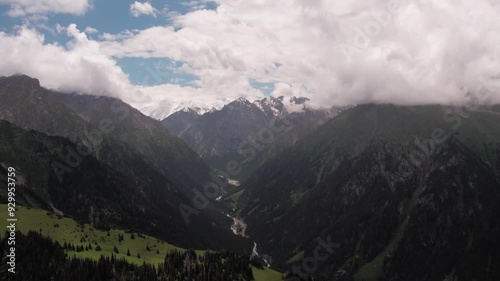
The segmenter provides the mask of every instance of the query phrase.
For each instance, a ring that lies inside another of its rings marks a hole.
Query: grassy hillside
[[[16,225],[18,230],[24,234],[31,230],[40,232],[44,235],[61,244],[68,243],[78,246],[89,247],[91,244],[91,249],[78,252],[76,251],[66,251],[71,256],[75,256],[79,258],[88,258],[97,259],[102,255],[109,257],[113,254],[118,258],[123,258],[134,264],[141,265],[145,262],[157,265],[163,262],[166,252],[176,250],[181,251],[185,251],[185,249],[180,248],[153,237],[136,233],[132,233],[122,230],[112,229],[108,231],[99,230],[87,224],[82,225],[70,218],[57,216],[47,211],[36,209],[28,209],[24,207],[18,206],[16,214],[18,221]],[[253,267],[254,276],[256,281],[277,281],[281,280],[281,273],[269,269],[261,270]],[[6,228],[7,210],[7,205],[0,203],[0,217],[2,230]],[[196,250],[197,255],[202,255],[204,250]],[[113,252],[116,245],[118,253]],[[98,245],[102,250],[96,251]],[[118,237],[123,236],[122,242]],[[126,255],[128,250],[131,256]],[[3,231],[0,235],[4,235]]]
[[[87,224],[81,225],[72,219],[64,217],[59,217],[44,210],[30,209],[23,207],[17,207],[16,215],[18,219],[17,227],[19,231],[26,233],[30,230],[38,231],[61,244],[70,243],[75,246],[92,246],[92,250],[78,252],[69,250],[68,254],[84,258],[88,257],[98,259],[100,255],[111,256],[116,245],[120,253],[114,254],[119,258],[124,258],[133,263],[140,264],[144,262],[158,264],[162,262],[164,255],[167,251],[184,250],[152,237],[145,235],[134,234],[134,239],[131,238],[132,233],[128,233],[122,230],[117,230],[113,229],[109,231],[98,230]],[[2,223],[6,222],[6,205],[1,205]],[[102,251],[95,251],[97,245],[101,247]],[[126,255],[128,249],[132,253],[130,257]],[[124,240],[119,242],[119,235],[123,236]],[[149,244],[150,251],[145,250]],[[136,258],[139,253],[141,258]]]

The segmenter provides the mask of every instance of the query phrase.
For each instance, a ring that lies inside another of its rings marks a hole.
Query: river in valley
[[[240,237],[250,238],[246,233],[247,225],[242,219],[233,217],[228,214],[227,216],[231,218],[233,220],[233,224],[231,225],[231,229],[235,235],[242,236]],[[257,250],[258,246],[257,242],[253,242],[254,246],[252,252],[251,257],[257,257],[264,261],[265,265],[269,268],[271,265],[271,259],[269,256],[265,255],[260,255]]]

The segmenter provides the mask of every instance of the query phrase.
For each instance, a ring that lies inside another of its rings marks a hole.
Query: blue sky
[[[57,43],[61,45],[67,44],[72,38],[63,33],[57,33],[57,25],[64,27],[75,23],[80,30],[90,27],[98,31],[94,33],[86,33],[89,38],[98,40],[103,33],[118,34],[125,31],[142,30],[157,26],[173,26],[169,13],[184,14],[193,10],[193,5],[190,5],[191,1],[153,0],[149,2],[156,10],[156,16],[142,15],[135,17],[131,15],[130,5],[137,1],[129,0],[93,0],[92,8],[82,15],[77,15],[53,13],[44,14],[43,17],[36,15],[31,15],[24,17],[11,17],[6,15],[10,8],[10,5],[0,5],[0,15],[1,13],[0,29],[5,32],[12,32],[16,26],[23,25],[35,26],[45,37],[45,43]],[[117,63],[129,77],[131,83],[137,85],[145,85],[149,86],[167,83],[178,84],[184,86],[192,85],[192,81],[197,80],[196,76],[176,70],[183,62],[176,62],[166,58],[149,58],[149,59],[129,57],[121,58],[116,56]],[[161,79],[143,79],[153,70],[162,73]],[[217,5],[213,2],[205,2],[200,4],[205,9],[215,9]]]
[[[136,1],[130,0],[97,0],[92,2],[92,7],[84,15],[73,15],[54,13],[45,14],[47,17],[47,26],[53,27],[57,24],[64,26],[75,23],[80,27],[92,26],[101,32],[105,32],[113,34],[121,32],[124,30],[143,29],[157,25],[169,25],[171,22],[168,17],[164,16],[151,17],[147,16],[134,17],[130,16],[130,5]],[[184,14],[192,10],[189,5],[190,1],[171,1],[153,0],[149,2],[159,11],[169,11]],[[8,4],[0,5],[0,13],[2,14],[1,25],[2,30],[7,30],[14,25],[23,23],[30,20],[29,17],[10,17],[5,15],[10,8]],[[207,9],[212,9],[216,7],[214,3],[207,3],[203,6]]]
[[[136,85],[154,86],[168,83],[177,84],[184,86],[196,86],[191,83],[197,79],[197,77],[191,74],[185,73],[178,70],[182,63],[173,61],[167,58],[139,58],[127,57],[117,59],[117,63],[125,73],[129,74],[129,78],[132,83]]]

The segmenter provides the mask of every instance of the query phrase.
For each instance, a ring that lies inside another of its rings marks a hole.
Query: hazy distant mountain
[[[322,124],[337,115],[344,108],[319,109],[315,110],[307,107],[307,98],[301,98],[267,97],[252,103],[242,97],[228,104],[221,109],[201,114],[196,110],[188,109],[176,112],[161,122],[173,133],[179,136],[211,166],[223,171],[227,170],[227,162],[236,161],[242,165],[242,172],[231,177],[239,179],[246,178],[266,159],[290,146]]]
[[[199,111],[189,108],[187,108],[176,112],[168,117],[168,122],[164,121],[162,122],[169,130],[177,135],[183,134],[183,131],[191,127],[201,115]]]
[[[311,273],[321,280],[385,280],[500,280],[500,270],[494,265],[500,263],[500,223],[496,215],[500,210],[500,114],[487,110],[472,112],[467,118],[439,106],[400,107],[389,105],[362,105],[346,111],[324,125],[292,147],[266,163],[242,186],[245,191],[239,198],[240,214],[249,225],[245,232],[259,243],[260,251],[269,254],[282,269],[289,269],[295,264],[299,274]],[[339,247],[321,251],[321,261],[312,262],[320,239],[328,239]],[[314,271],[304,269],[302,261],[307,259],[308,266],[318,265]]]
[[[217,202],[210,204],[197,215],[190,216],[191,223],[187,226],[178,208],[181,203],[193,207],[194,190],[203,190],[203,186],[212,179],[210,175],[211,170],[198,155],[176,136],[171,134],[158,121],[144,115],[124,102],[112,98],[51,92],[41,87],[36,79],[25,76],[0,77],[0,118],[8,121],[16,126],[3,125],[2,133],[6,134],[0,156],[3,164],[17,165],[28,180],[31,199],[26,199],[24,203],[44,207],[52,205],[63,212],[86,222],[93,220],[99,226],[110,226],[128,228],[155,235],[178,245],[189,247],[231,248],[241,250],[241,241],[233,235],[229,228],[231,221],[218,209]],[[57,170],[52,166],[55,158],[60,163]],[[40,133],[26,132],[20,129],[40,131]],[[89,156],[84,146],[91,149]],[[15,161],[16,153],[21,160]],[[35,181],[32,175],[39,175]],[[94,193],[94,188],[102,188]],[[11,159],[7,164],[4,159]]]
[[[168,102],[161,102],[151,106],[140,108],[140,111],[146,115],[157,120],[162,120],[166,118],[173,113],[181,111],[190,110],[196,111],[198,114],[202,115],[202,114],[216,110],[215,108],[205,107],[198,107],[191,103],[183,102],[177,105],[173,105]]]

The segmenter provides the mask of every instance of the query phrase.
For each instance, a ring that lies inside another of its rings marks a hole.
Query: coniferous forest
[[[253,261],[248,257],[228,252],[215,252],[207,251],[203,256],[198,256],[194,250],[188,250],[184,252],[174,251],[166,254],[164,262],[157,267],[153,265],[144,263],[140,266],[132,264],[123,259],[117,259],[113,256],[109,258],[102,256],[99,260],[83,259],[67,256],[62,245],[49,239],[34,231],[25,234],[16,232],[16,242],[24,247],[18,247],[16,269],[16,274],[12,275],[13,279],[4,279],[8,277],[3,274],[0,280],[45,281],[49,280],[54,281],[100,281],[105,280],[128,281],[189,281],[252,280],[252,265],[256,266],[256,261]],[[5,257],[9,246],[5,238],[0,243],[0,252]],[[0,272],[7,272],[7,264],[3,261],[0,267]]]

